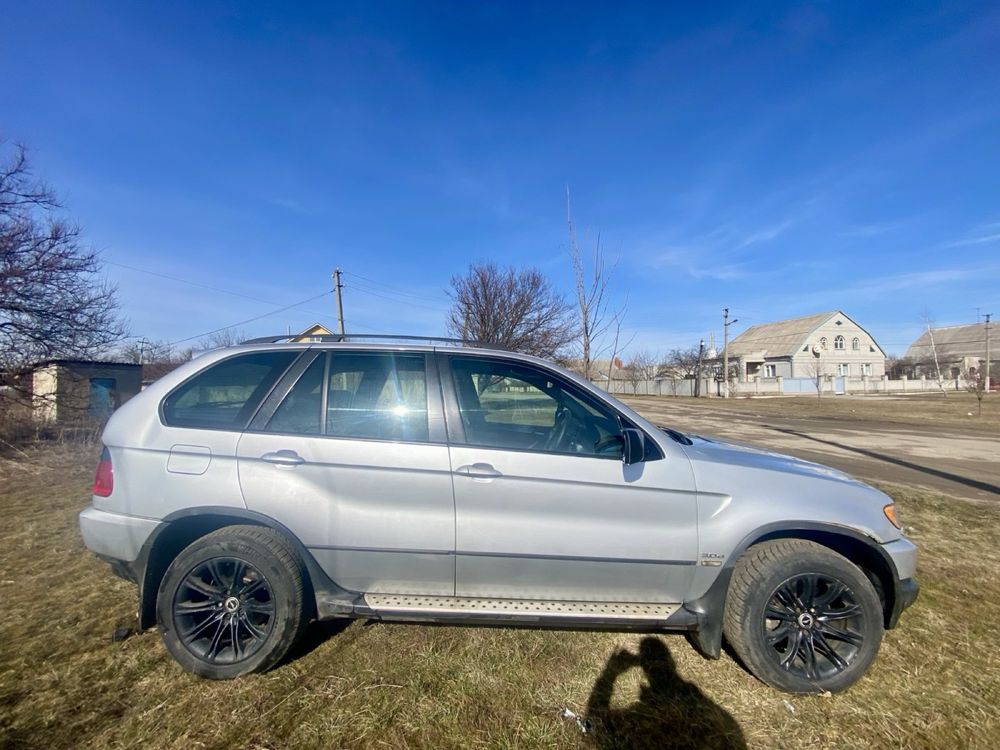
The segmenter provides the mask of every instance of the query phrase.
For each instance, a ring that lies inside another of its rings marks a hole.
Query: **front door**
[[[280,520],[300,539],[332,579],[344,589],[362,592],[452,595],[454,591],[454,512],[449,461],[442,425],[439,388],[434,370],[429,378],[424,352],[335,351],[319,353],[294,383],[281,383],[238,445],[240,481],[248,508]]]
[[[648,460],[627,466],[622,463],[620,436],[624,418],[607,404],[555,372],[533,365],[491,357],[450,355],[443,374],[449,417],[449,434],[456,509],[456,594],[460,596],[590,601],[679,602],[687,591],[697,554],[696,501],[693,476],[687,459],[680,450],[667,454],[650,441]]]

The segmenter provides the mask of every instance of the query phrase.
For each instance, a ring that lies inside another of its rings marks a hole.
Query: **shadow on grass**
[[[327,641],[345,630],[354,620],[347,618],[341,618],[332,620],[314,621],[308,625],[304,634],[288,653],[281,663],[286,664],[297,660],[307,655]]]
[[[728,712],[703,694],[699,688],[681,678],[668,648],[659,637],[646,637],[641,642],[638,655],[624,649],[612,655],[594,686],[588,701],[587,714],[593,725],[593,741],[603,750],[641,748],[677,749],[686,748],[708,748],[735,750],[747,748],[741,727]],[[638,667],[643,671],[646,681],[641,689],[639,701],[623,708],[612,708],[611,701],[617,680],[628,671]]]

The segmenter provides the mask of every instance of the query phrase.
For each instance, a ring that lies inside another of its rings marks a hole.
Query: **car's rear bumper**
[[[100,557],[110,561],[133,562],[138,558],[142,547],[162,521],[102,511],[92,506],[79,513],[79,520],[81,533],[86,546]]]

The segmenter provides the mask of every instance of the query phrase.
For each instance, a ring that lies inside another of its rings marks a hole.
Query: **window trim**
[[[445,402],[445,411],[447,419],[447,438],[450,445],[486,450],[588,459],[611,460],[621,463],[621,457],[542,450],[537,449],[482,445],[467,442],[451,365],[452,358],[472,359],[518,367],[537,368],[583,402],[596,402],[601,410],[613,412],[622,428],[629,427],[637,429],[643,433],[647,446],[653,445],[656,455],[648,456],[644,461],[662,460],[667,454],[655,439],[643,428],[636,424],[611,404],[547,367],[514,358],[447,352],[438,352],[441,375],[440,382]]]
[[[417,445],[447,445],[447,440],[442,413],[441,392],[437,368],[433,362],[433,352],[404,350],[334,349],[312,349],[314,355],[300,368],[290,368],[279,382],[280,388],[274,388],[244,432],[267,435],[286,436],[309,439],[319,439],[363,441]],[[326,435],[326,423],[329,376],[332,357],[339,354],[348,355],[401,355],[420,356],[424,357],[427,401],[428,439],[422,441],[335,435]],[[319,356],[324,356],[324,386],[321,397],[321,434],[309,434],[266,430],[267,425],[282,402]]]
[[[842,335],[838,334],[834,339],[834,351],[846,351],[846,338]],[[840,344],[838,347],[838,343]]]
[[[245,432],[254,421],[261,410],[268,402],[275,390],[296,367],[302,359],[308,355],[310,350],[290,347],[235,352],[228,356],[223,357],[200,369],[183,380],[172,388],[161,398],[157,407],[157,415],[161,426],[177,429],[208,430],[219,432]],[[255,406],[253,411],[241,424],[223,427],[207,425],[183,425],[171,423],[166,417],[165,404],[174,394],[193,380],[213,368],[232,359],[270,352],[299,352],[297,356],[293,359]]]

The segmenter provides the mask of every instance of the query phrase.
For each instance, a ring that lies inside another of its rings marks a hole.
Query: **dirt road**
[[[830,419],[738,413],[713,407],[712,400],[692,401],[663,398],[628,397],[625,401],[656,423],[695,433],[754,445],[833,466],[867,481],[887,482],[931,489],[955,496],[979,500],[1000,501],[1000,435],[930,425],[923,427],[859,419]]]

